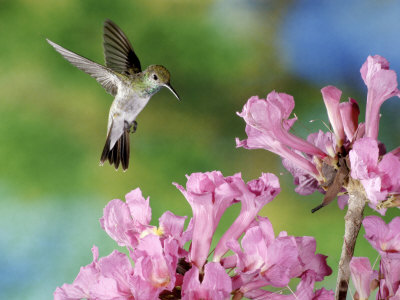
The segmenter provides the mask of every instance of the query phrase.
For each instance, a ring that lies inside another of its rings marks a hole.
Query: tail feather
[[[124,171],[128,169],[129,163],[130,148],[129,137],[129,131],[124,129],[124,132],[115,144],[111,150],[110,147],[110,134],[108,135],[102,154],[101,153],[100,165],[103,165],[106,160],[108,160],[110,164],[114,166],[116,170],[118,169],[120,164],[121,164]]]
[[[125,130],[123,136],[126,136],[122,139],[121,156],[121,163],[124,170],[125,170],[128,168],[129,164],[130,148],[129,135],[129,131],[127,130]]]

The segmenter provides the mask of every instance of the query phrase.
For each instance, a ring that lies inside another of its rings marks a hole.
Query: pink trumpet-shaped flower
[[[227,242],[232,239],[237,240],[250,225],[254,220],[261,208],[268,203],[273,200],[280,191],[280,187],[278,178],[274,174],[268,173],[269,174],[263,173],[259,179],[248,182],[246,185],[241,178],[232,177],[232,183],[237,189],[241,191],[241,195],[236,199],[240,200],[242,206],[240,214],[219,241],[214,252],[214,261],[220,261],[221,258],[228,250]]]
[[[296,268],[292,269],[291,277],[301,277],[305,273],[309,271],[313,271],[313,276],[315,281],[322,281],[325,276],[329,276],[332,272],[332,269],[326,264],[327,256],[320,254],[316,254],[316,242],[315,238],[308,236],[301,237],[295,237],[299,253],[299,258],[300,264]]]
[[[311,175],[303,169],[301,165],[297,164],[291,160],[284,158],[283,157],[282,162],[283,166],[291,173],[294,179],[294,183],[296,186],[295,191],[301,195],[307,195],[311,194],[317,190],[323,191],[320,185],[320,183],[315,176]],[[336,140],[334,135],[329,132],[325,133],[320,130],[318,132],[312,133],[307,137],[307,141],[327,153],[330,152],[334,152],[334,148],[336,144]],[[312,164],[310,157],[306,159]]]
[[[364,237],[368,240],[373,247],[380,253],[382,257],[395,257],[400,259],[400,217],[396,217],[387,225],[380,217],[376,216],[368,216],[363,219],[363,224],[366,233]]]
[[[232,239],[228,244],[231,250],[235,253],[237,261],[236,266],[236,272],[238,275],[234,282],[233,289],[240,288],[241,292],[245,293],[251,290],[259,288],[266,285],[271,285],[277,287],[284,287],[289,283],[292,269],[296,268],[299,263],[297,245],[294,237],[283,236],[275,238],[272,225],[268,219],[259,217],[259,225],[248,229],[242,239],[241,244],[243,251],[240,248],[238,241]]]
[[[400,169],[400,158],[390,153],[385,154],[379,162],[379,149],[377,141],[374,139],[366,137],[358,140],[354,143],[353,148],[350,152],[349,155],[351,167],[351,176],[356,179],[360,180],[370,201],[369,206],[384,215],[386,208],[376,207],[379,203],[387,198],[391,194],[400,194],[400,172],[397,171]]]
[[[212,238],[220,219],[226,208],[230,206],[237,197],[240,196],[240,191],[230,182],[224,178],[221,172],[214,171],[203,173],[194,173],[189,176],[186,186],[186,191],[181,185],[175,184],[185,197],[192,207],[193,216],[192,221],[193,227],[192,240],[189,259],[194,264],[201,269],[205,262],[209,253]]]
[[[357,291],[360,300],[366,300],[369,298],[371,291],[371,284],[374,279],[378,279],[378,275],[377,272],[372,270],[370,262],[368,258],[364,257],[353,257],[350,263],[350,268],[352,280],[355,287]]]
[[[153,295],[157,295],[164,290],[172,290],[175,284],[176,277],[175,277],[178,260],[178,254],[179,246],[177,241],[171,238],[164,240],[164,243],[162,244],[159,236],[149,234],[142,239],[141,240],[138,246],[131,255],[132,259],[135,261],[134,274],[132,281],[132,285],[135,286],[138,284],[143,287],[146,286],[146,294]],[[137,293],[143,293],[143,290],[135,289],[135,298],[137,298]]]
[[[54,300],[66,300],[81,299],[85,298],[90,299],[128,299],[132,297],[132,294],[129,282],[133,272],[132,266],[127,256],[117,251],[115,251],[108,256],[98,260],[98,250],[95,246],[92,248],[93,256],[93,262],[85,267],[82,267],[73,284],[65,284],[61,287],[57,288],[54,294]]]
[[[389,70],[389,63],[385,58],[378,55],[373,56],[368,56],[367,60],[360,69],[361,75],[368,89],[366,115],[366,136],[374,139],[378,139],[379,123],[379,110],[384,101],[396,95],[399,96],[399,91],[397,88],[397,78],[396,74],[393,70]]]
[[[380,299],[388,299],[399,300],[400,298],[396,298],[400,295],[400,260],[398,256],[390,256],[382,257],[380,264],[380,273],[382,278],[379,283],[379,291],[378,296],[379,294]]]
[[[99,271],[97,267],[98,255],[98,247],[93,246],[92,250],[93,256],[93,262],[85,267],[81,267],[80,271],[73,283],[74,284],[65,284],[61,287],[57,287],[56,291],[54,293],[54,300],[79,299],[86,298],[90,298],[90,291],[92,286],[96,283],[99,276]]]
[[[246,129],[249,137],[248,141],[242,141],[237,140],[237,146],[249,147],[253,144],[257,145],[268,144],[267,149],[287,158],[294,158],[295,161],[302,161],[303,159],[295,153],[290,153],[291,149],[298,150],[311,155],[316,155],[322,158],[327,156],[325,152],[304,140],[288,132],[296,119],[288,119],[294,107],[294,101],[292,96],[282,93],[277,93],[274,91],[267,95],[267,99],[260,99],[257,97],[251,97],[245,105],[241,113],[238,113],[246,122],[250,127],[257,130]],[[309,171],[316,173],[312,166],[308,166]],[[307,161],[303,161],[303,164],[308,165]]]
[[[253,299],[270,299],[274,294],[259,289],[266,286],[281,287],[287,286],[291,278],[299,277],[303,278],[307,274],[312,276],[312,283],[307,292],[313,294],[314,281],[322,281],[324,277],[329,275],[333,272],[326,263],[326,256],[319,254],[315,254],[315,240],[311,237],[296,237],[288,236],[286,232],[282,232],[276,238],[271,224],[267,218],[258,217],[258,222],[252,227],[247,230],[241,241],[242,251],[237,240],[231,239],[227,244],[236,255],[223,258],[223,263],[226,268],[236,266],[236,274],[233,278],[233,289],[238,290],[247,297]],[[261,295],[268,295],[268,297],[258,297]]]
[[[104,209],[104,214],[100,221],[102,227],[109,235],[112,238],[121,246],[134,247],[137,245],[140,234],[149,227],[149,223],[151,218],[151,209],[149,205],[149,198],[145,199],[142,194],[139,188],[137,188],[126,195],[126,203],[118,199],[110,201]]]
[[[366,233],[364,237],[368,240],[373,247],[378,251],[381,256],[380,269],[379,292],[380,299],[397,299],[395,293],[399,294],[400,286],[400,217],[396,217],[387,225],[379,216],[368,216],[363,220],[363,224]]]
[[[293,182],[296,187],[295,192],[301,195],[309,195],[320,189],[320,184],[316,178],[308,172],[305,171],[302,167],[295,163],[291,160],[284,158],[283,157],[282,162],[283,166],[292,174],[293,178]]]
[[[204,267],[204,276],[202,281],[200,281],[200,273],[198,268],[194,266],[185,274],[182,287],[182,299],[191,300],[219,300],[230,299],[230,294],[232,290],[232,286],[231,279],[225,271],[225,269],[218,263],[209,262]]]
[[[314,177],[318,176],[318,171],[314,164],[311,161],[295,151],[292,150],[288,147],[273,137],[249,125],[246,125],[245,129],[248,139],[240,141],[237,137],[236,142],[237,147],[242,147],[246,149],[265,149],[279,155],[284,158],[287,159],[300,167],[305,170],[305,173],[310,174]]]
[[[360,149],[357,145],[358,139],[369,138],[377,142],[379,123],[379,110],[383,102],[393,96],[400,96],[400,92],[397,87],[397,77],[395,72],[389,69],[389,63],[382,56],[368,56],[360,71],[363,79],[368,88],[366,116],[366,124],[358,122],[360,111],[356,101],[350,97],[348,102],[340,103],[341,91],[333,86],[327,86],[321,90],[334,135],[320,132],[309,135],[306,141],[288,132],[298,117],[289,119],[291,113],[294,108],[294,101],[292,96],[282,93],[270,92],[265,100],[255,96],[250,98],[244,106],[242,112],[237,114],[245,120],[247,139],[241,141],[236,139],[237,147],[243,147],[247,149],[262,148],[282,156],[284,167],[293,175],[297,193],[307,195],[317,191],[327,194],[321,207],[330,203],[337,195],[339,205],[342,209],[347,202],[348,197],[346,193],[348,173],[351,170],[352,177],[361,181],[369,198],[371,207],[384,214],[387,207],[400,206],[400,173],[393,172],[400,167],[400,147],[385,155],[380,162],[380,157],[375,155],[376,146],[372,148],[374,153],[366,154],[367,148]],[[371,164],[368,169],[377,169],[362,178],[354,176],[362,170],[352,170],[362,165],[362,157],[376,156],[374,168]],[[349,152],[353,152],[350,166],[346,163]],[[359,154],[353,149],[353,142],[355,148],[360,150]]]
[[[178,241],[181,248],[180,251],[184,245],[191,237],[186,236],[184,231],[184,224],[187,217],[178,216],[167,210],[159,219],[159,224],[158,233],[161,234],[161,238],[162,242],[165,238],[171,237]]]
[[[259,179],[244,183],[240,173],[225,178],[219,171],[204,173],[195,173],[189,176],[186,189],[177,185],[192,206],[193,216],[185,232],[184,225],[186,217],[177,216],[167,210],[159,219],[159,228],[150,225],[151,212],[148,199],[143,198],[141,191],[137,189],[128,194],[126,203],[119,200],[112,200],[106,207],[100,224],[118,243],[127,247],[129,256],[114,250],[109,256],[99,259],[97,247],[93,247],[93,262],[82,268],[75,280],[72,284],[65,284],[55,290],[54,298],[58,300],[99,299],[139,300],[172,299],[228,299],[232,295],[236,298],[240,296],[263,295],[261,290],[264,286],[285,287],[293,277],[302,277],[302,282],[298,287],[296,295],[301,298],[306,295],[316,299],[326,299],[331,294],[324,290],[313,292],[314,282],[330,274],[331,270],[326,264],[326,257],[315,253],[315,240],[310,237],[293,237],[284,232],[275,237],[272,225],[267,218],[256,216],[261,208],[272,200],[280,190],[278,178],[274,175],[263,173]],[[221,217],[227,207],[238,202],[242,203],[242,209],[238,217],[217,245],[213,262],[207,261],[211,240]],[[188,252],[183,247],[186,242],[192,240]],[[230,248],[235,254],[222,258]],[[225,269],[232,269],[236,272],[232,275]],[[240,236],[245,233],[239,245]]]
[[[255,97],[250,98],[243,108],[242,112],[237,114],[245,120],[247,124],[287,146],[312,155],[318,155],[322,157],[327,156],[324,152],[300,138],[288,132],[296,119],[288,119],[294,107],[294,102],[293,97],[287,94],[273,91],[267,95],[267,99],[266,100]]]
[[[260,99],[257,97],[251,97],[244,106],[242,112],[237,114],[246,121],[246,131],[248,138],[242,141],[236,139],[237,147],[243,147],[247,149],[252,149],[263,148],[279,155],[286,161],[286,165],[291,166],[292,172],[297,168],[303,174],[300,178],[313,178],[308,181],[313,184],[321,179],[320,174],[313,158],[314,156],[319,160],[327,157],[326,144],[321,148],[290,133],[289,131],[297,118],[289,119],[291,113],[294,107],[294,101],[292,96],[286,94],[273,91],[267,95],[267,99]]]

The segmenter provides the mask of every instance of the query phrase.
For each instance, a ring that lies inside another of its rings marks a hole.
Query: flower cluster
[[[82,267],[74,282],[57,288],[54,294],[55,299],[210,299],[228,299],[232,296],[236,299],[243,297],[254,299],[333,299],[333,292],[322,289],[314,291],[314,283],[331,274],[331,270],[326,263],[326,256],[316,253],[316,243],[314,238],[289,236],[285,231],[276,236],[268,218],[258,216],[260,209],[275,198],[280,191],[279,179],[273,174],[264,174],[258,179],[245,183],[239,173],[225,178],[219,171],[204,173],[194,173],[189,176],[185,187],[175,184],[192,207],[193,215],[186,229],[184,228],[185,218],[167,211],[160,218],[158,227],[150,225],[151,215],[149,200],[143,197],[140,189],[136,189],[126,195],[126,202],[117,199],[109,202],[100,221],[102,227],[119,245],[127,248],[128,255],[115,251],[106,257],[98,259],[98,249],[93,247],[93,262],[86,266]],[[235,203],[241,203],[241,210],[237,218],[218,242],[214,251],[210,251],[211,243],[216,229],[225,210]],[[301,278],[295,293],[286,295],[264,289],[264,287],[286,288],[292,278]]]
[[[380,218],[376,216],[368,216],[362,221],[366,232],[365,237],[378,252],[381,257],[379,268],[379,272],[372,269],[369,259],[365,257],[353,257],[350,263],[351,274],[353,283],[357,291],[358,299],[368,299],[372,291],[379,287],[377,299],[391,299],[396,300],[400,299],[400,217],[395,217],[388,225]]]
[[[368,89],[365,123],[359,123],[358,119],[360,111],[356,100],[350,98],[348,102],[340,102],[342,92],[334,86],[327,86],[321,90],[333,132],[319,132],[310,134],[306,140],[298,137],[289,132],[297,118],[289,118],[294,107],[294,100],[292,96],[274,91],[267,95],[266,99],[261,99],[255,96],[250,98],[239,115],[246,121],[246,131],[248,138],[242,141],[237,138],[237,147],[243,147],[247,149],[261,148],[274,152],[282,157],[284,167],[293,175],[297,193],[307,195],[317,190],[325,194],[323,206],[327,204],[339,194],[344,195],[338,198],[340,208],[344,207],[348,198],[347,194],[354,186],[354,180],[360,182],[372,208],[384,214],[387,207],[400,206],[400,175],[398,171],[400,167],[400,147],[386,154],[385,147],[378,140],[380,108],[384,101],[394,96],[400,96],[400,92],[397,87],[397,79],[396,74],[393,70],[389,70],[389,64],[385,58],[377,55],[368,58],[361,68],[361,75]]]

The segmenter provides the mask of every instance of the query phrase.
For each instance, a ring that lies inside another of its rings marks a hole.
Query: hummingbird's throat
[[[161,89],[161,86],[152,86],[148,87],[145,91],[145,92],[148,96],[152,96],[156,93]]]

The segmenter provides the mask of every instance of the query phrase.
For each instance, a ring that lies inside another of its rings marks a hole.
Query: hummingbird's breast
[[[119,115],[123,116],[124,120],[130,123],[134,121],[138,115],[144,108],[147,104],[150,98],[151,97],[145,96],[145,97],[134,90],[129,86],[125,85],[121,85],[118,89],[118,91],[114,101],[110,110],[110,114],[114,115],[115,113]]]

